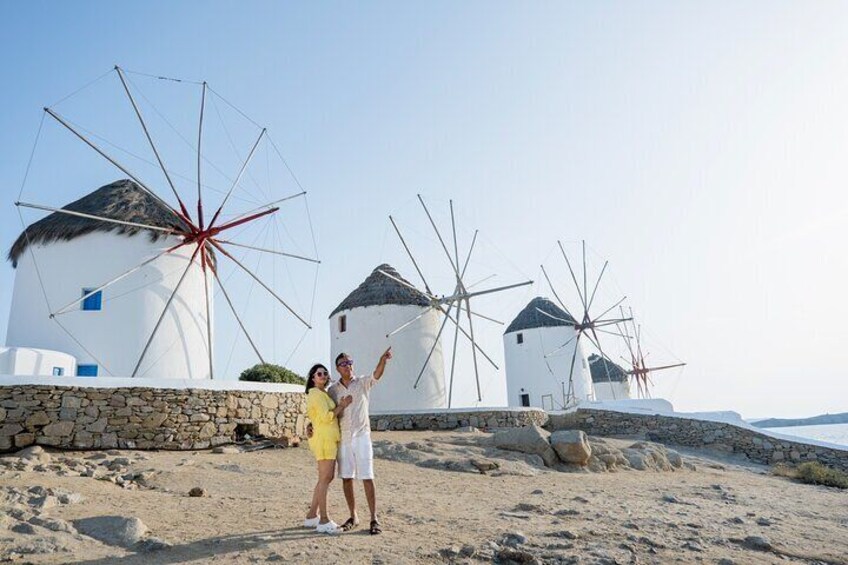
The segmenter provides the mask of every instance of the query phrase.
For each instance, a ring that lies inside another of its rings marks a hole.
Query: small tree
[[[290,370],[278,365],[266,363],[264,364],[258,364],[242,372],[239,378],[240,381],[262,382],[275,383],[285,383],[305,385],[306,379]]]

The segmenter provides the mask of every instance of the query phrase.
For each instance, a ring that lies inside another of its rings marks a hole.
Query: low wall
[[[551,430],[568,429],[579,429],[591,435],[604,436],[642,436],[652,441],[682,446],[714,449],[728,453],[745,455],[751,461],[764,464],[785,463],[798,463],[806,461],[815,461],[848,472],[848,450],[844,450],[777,438],[743,427],[725,423],[670,416],[638,414],[590,409],[579,409],[574,412],[562,414],[552,414],[546,427]]]
[[[0,384],[0,451],[8,451],[34,444],[74,449],[120,448],[135,449],[203,449],[233,441],[238,425],[251,433],[271,437],[294,434],[304,435],[306,400],[304,392],[270,392],[263,390],[218,390],[187,388],[64,386],[33,384]]]
[[[533,424],[543,426],[548,420],[548,414],[541,409],[525,408],[503,409],[484,408],[480,409],[460,409],[437,411],[415,411],[404,413],[376,413],[371,415],[371,428],[378,431],[397,430],[446,430],[469,426],[481,428],[496,428],[519,427]]]

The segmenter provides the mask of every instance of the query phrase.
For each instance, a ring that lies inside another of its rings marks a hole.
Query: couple
[[[371,535],[382,533],[381,526],[377,519],[373,464],[373,451],[370,434],[369,399],[371,387],[382,377],[387,361],[392,358],[391,346],[382,355],[371,376],[353,377],[353,360],[345,353],[339,354],[334,362],[341,379],[331,386],[329,371],[321,364],[316,364],[310,369],[306,386],[307,396],[307,412],[310,422],[307,431],[310,449],[316,457],[318,468],[318,478],[310,508],[303,527],[314,528],[320,533],[335,534],[350,530],[359,524],[355,506],[353,479],[362,480],[371,515],[370,530]],[[337,458],[339,471],[343,481],[343,490],[350,514],[348,520],[340,526],[329,518],[327,510],[327,490],[334,477]]]

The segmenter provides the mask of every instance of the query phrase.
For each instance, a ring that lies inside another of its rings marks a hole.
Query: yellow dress
[[[317,460],[336,460],[340,434],[338,421],[333,411],[337,405],[326,392],[315,387],[309,390],[307,397],[307,414],[313,426],[313,434],[309,441],[310,448]]]

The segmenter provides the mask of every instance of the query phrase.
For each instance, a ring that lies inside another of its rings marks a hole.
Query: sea
[[[784,427],[764,428],[763,431],[770,431],[782,434],[817,440],[844,446],[848,449],[848,423],[840,424],[816,425]]]

